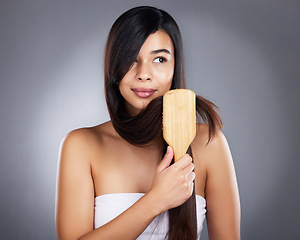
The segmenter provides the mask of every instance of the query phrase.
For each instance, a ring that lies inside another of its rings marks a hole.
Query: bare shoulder
[[[62,143],[64,144],[66,143],[77,144],[81,142],[82,143],[86,142],[87,141],[91,141],[99,132],[101,137],[101,131],[104,132],[106,124],[108,123],[104,123],[99,125],[91,127],[86,127],[73,130],[67,134]]]
[[[60,150],[60,160],[61,164],[68,162],[81,161],[86,160],[86,158],[84,158],[80,157],[86,155],[87,152],[88,154],[88,145],[91,140],[91,133],[89,129],[85,128],[80,128],[82,129],[77,129],[70,132],[65,136],[61,143]]]
[[[100,144],[105,138],[109,137],[112,133],[110,125],[111,125],[110,122],[107,122],[96,126],[90,127],[81,128],[73,130],[66,135],[61,144],[61,152],[62,150],[66,151],[70,150],[75,151],[73,152],[77,154],[79,153],[88,156],[88,155],[94,147],[98,148]]]
[[[83,146],[88,144],[86,143],[91,140],[92,136],[92,133],[91,128],[81,128],[73,130],[66,135],[62,141],[61,147],[65,148],[74,147],[74,148],[81,147],[85,147]]]
[[[192,146],[193,154],[194,156],[195,166],[199,165],[204,172],[205,170],[206,188],[208,184],[208,180],[212,180],[220,179],[220,175],[224,177],[223,181],[224,179],[228,180],[231,178],[235,178],[235,171],[233,161],[228,143],[226,137],[220,129],[217,129],[215,134],[208,143],[209,128],[207,124],[197,124],[197,134]],[[206,192],[207,194],[207,187]]]
[[[198,161],[204,161],[208,164],[212,164],[217,162],[218,161],[222,161],[223,158],[215,157],[218,155],[226,154],[230,154],[230,152],[227,140],[225,136],[221,130],[220,129],[216,129],[216,133],[215,134],[210,141],[208,141],[209,133],[209,128],[207,124],[198,123],[196,129],[197,133],[192,145],[193,153],[197,155],[201,155],[201,159],[197,158],[200,160]]]
[[[207,197],[208,183],[209,178],[213,175],[218,174],[218,169],[224,168],[224,165],[230,165],[231,160],[229,148],[225,137],[221,130],[216,130],[216,132],[212,139],[209,142],[209,128],[207,124],[198,123],[196,130],[196,136],[192,144],[192,150],[193,158],[195,166],[196,179],[195,183],[196,189],[196,194],[200,195],[206,198]]]
[[[93,133],[90,128],[82,128],[73,130],[66,135],[62,141],[60,146],[59,161],[58,175],[59,179],[64,179],[74,177],[72,176],[87,175],[88,177],[90,170],[90,154],[91,156],[90,150],[91,146],[94,141]]]

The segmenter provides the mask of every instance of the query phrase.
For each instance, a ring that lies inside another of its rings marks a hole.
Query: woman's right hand
[[[177,207],[182,204],[190,198],[192,194],[195,176],[194,169],[194,164],[192,163],[192,159],[190,155],[186,154],[180,159],[172,165],[170,166],[173,156],[173,152],[172,148],[168,145],[167,151],[164,157],[159,165],[156,170],[151,189],[149,192],[156,201],[158,205],[161,213],[171,208]]]

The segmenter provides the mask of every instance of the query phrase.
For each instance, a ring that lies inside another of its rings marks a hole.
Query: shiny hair
[[[171,89],[175,89],[186,88],[181,34],[178,26],[175,21],[168,13],[163,10],[148,6],[139,6],[131,9],[122,14],[113,24],[107,39],[104,63],[105,93],[106,101],[113,127],[122,138],[134,145],[141,146],[145,145],[159,135],[162,139],[162,97],[158,97],[152,101],[137,116],[130,116],[126,111],[124,103],[125,101],[120,92],[119,88],[119,84],[134,62],[143,44],[150,34],[152,34],[161,29],[168,34],[173,42],[175,58],[175,63]],[[195,190],[192,195],[183,205],[168,210],[169,216],[169,230],[167,235],[169,240],[177,240],[175,239],[188,240],[197,239],[197,228],[196,209]],[[213,103],[197,95],[196,104],[196,108],[198,115],[198,121],[202,120],[209,125],[209,142],[216,132],[216,128],[223,126],[222,122],[215,109],[216,107]],[[192,156],[191,147],[187,152]],[[165,150],[168,145],[165,143]]]

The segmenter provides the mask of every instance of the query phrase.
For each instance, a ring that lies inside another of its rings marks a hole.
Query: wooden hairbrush
[[[163,137],[170,147],[171,146],[174,152],[174,158],[175,162],[181,158],[186,153],[188,148],[192,142],[195,137],[196,133],[196,101],[195,94],[193,91],[186,89],[174,89],[176,90],[171,90],[164,94],[163,99]]]

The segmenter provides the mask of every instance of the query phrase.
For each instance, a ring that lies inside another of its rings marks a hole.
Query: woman
[[[74,130],[63,140],[60,156],[57,191],[56,222],[58,239],[166,239],[199,239],[205,216],[206,216],[210,239],[240,239],[240,206],[235,173],[230,151],[226,140],[220,129],[223,124],[214,109],[215,105],[203,98],[197,96],[197,112],[207,124],[198,123],[196,136],[187,154],[175,163],[172,162],[173,150],[163,141],[161,128],[162,96],[170,89],[185,88],[181,35],[177,25],[171,16],[164,11],[151,7],[136,7],[122,14],[113,25],[107,40],[105,56],[105,83],[106,99],[111,121],[93,127]]]

